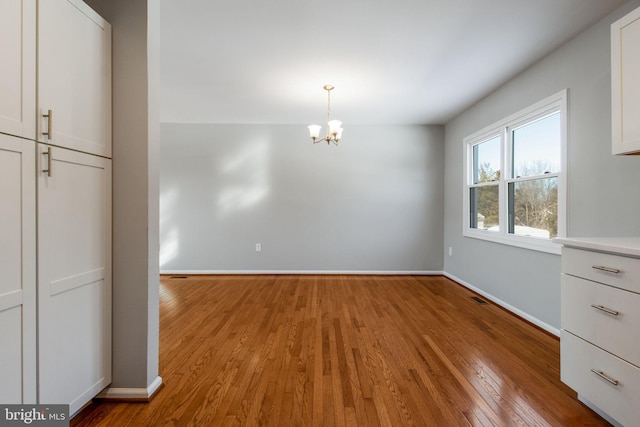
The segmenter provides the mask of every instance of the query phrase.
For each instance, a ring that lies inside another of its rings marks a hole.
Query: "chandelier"
[[[342,122],[339,120],[331,120],[331,115],[330,96],[331,92],[335,87],[331,85],[326,85],[322,88],[327,91],[328,100],[327,117],[327,132],[326,136],[321,138],[319,137],[321,129],[321,125],[312,125],[308,126],[311,138],[314,144],[321,141],[325,141],[328,143],[326,144],[333,143],[337,145],[341,138],[343,130],[341,126]]]

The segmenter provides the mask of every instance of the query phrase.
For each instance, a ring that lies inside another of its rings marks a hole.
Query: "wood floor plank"
[[[481,305],[471,300],[472,292],[442,276],[293,275],[189,276],[185,279],[161,278],[160,301],[160,372],[165,386],[150,403],[99,403],[71,425],[84,426],[299,426],[605,426],[609,424],[577,400],[575,393],[559,381],[559,341],[553,337],[490,302]]]

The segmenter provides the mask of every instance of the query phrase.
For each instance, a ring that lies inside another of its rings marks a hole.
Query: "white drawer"
[[[561,280],[561,324],[562,328],[602,348],[635,365],[640,366],[640,339],[635,339],[640,328],[640,294],[634,293],[563,274]],[[617,315],[608,311],[617,312]]]
[[[640,369],[610,354],[563,330],[561,334],[561,380],[579,393],[584,398],[590,401],[621,424],[628,426],[636,425],[640,419],[640,405],[637,400],[640,395]],[[617,386],[596,374],[592,370],[599,372],[611,379],[618,381]]]
[[[563,247],[561,260],[563,273],[595,281],[635,292],[640,293],[640,259],[571,248],[569,247]]]

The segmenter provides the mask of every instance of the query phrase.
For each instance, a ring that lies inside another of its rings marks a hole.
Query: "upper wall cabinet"
[[[0,132],[31,139],[35,139],[35,96],[36,80],[35,76],[36,52],[36,15],[35,0],[1,0],[0,5],[0,56],[1,60],[0,71]]]
[[[38,0],[38,48],[37,140],[42,142],[111,158],[111,26],[81,0]]]
[[[635,154],[640,153],[640,77],[640,27],[640,8],[638,8],[611,25],[612,57],[612,148],[613,154]]]

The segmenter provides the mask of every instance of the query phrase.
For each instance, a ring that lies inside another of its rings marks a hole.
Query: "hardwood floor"
[[[575,393],[559,381],[559,341],[491,303],[479,304],[471,299],[474,294],[444,277],[414,276],[311,276],[263,275],[259,276],[192,276],[185,279],[161,277],[160,370],[165,386],[150,403],[101,403],[77,425],[82,426],[231,426],[235,425],[316,426],[599,426],[608,424],[576,399]]]

